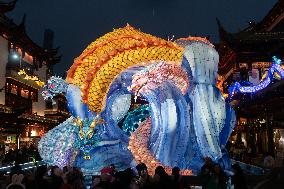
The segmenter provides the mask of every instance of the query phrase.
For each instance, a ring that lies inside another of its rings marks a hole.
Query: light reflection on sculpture
[[[163,165],[167,168],[177,166],[181,168],[184,174],[196,173],[203,163],[203,157],[210,157],[215,161],[221,162],[225,169],[229,167],[229,160],[224,147],[235,124],[235,115],[233,110],[224,100],[216,85],[217,68],[219,59],[218,54],[211,43],[202,38],[182,38],[175,43],[163,40],[141,32],[128,25],[124,28],[116,30],[100,38],[87,47],[81,56],[77,58],[68,73],[64,90],[59,92],[51,89],[49,84],[45,89],[44,95],[51,98],[58,93],[65,93],[72,117],[47,133],[39,143],[39,152],[46,163],[63,166],[68,164],[81,167],[85,174],[96,174],[104,167],[113,163],[121,170],[140,162],[146,163],[151,173],[156,165]],[[144,104],[137,104],[137,99],[143,99]],[[62,84],[55,79],[52,83]]]

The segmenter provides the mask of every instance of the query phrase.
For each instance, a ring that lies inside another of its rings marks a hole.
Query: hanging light
[[[12,51],[11,56],[14,60],[19,60],[20,57],[18,53],[17,52],[13,52]]]

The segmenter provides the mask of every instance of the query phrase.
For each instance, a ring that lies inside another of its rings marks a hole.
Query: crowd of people
[[[185,182],[185,177],[180,174],[180,169],[177,167],[173,167],[171,175],[168,175],[163,167],[161,166],[156,167],[154,175],[149,175],[147,166],[143,163],[139,163],[135,168],[129,168],[123,171],[117,171],[114,164],[104,168],[103,168],[98,176],[92,176],[91,182],[87,183],[80,169],[73,167],[65,167],[62,169],[56,166],[40,166],[32,170],[23,171],[20,166],[15,166],[11,169],[10,176],[2,184],[2,188],[11,189],[88,189],[86,188],[95,189],[177,189],[190,188],[189,184]],[[207,189],[227,189],[229,179],[221,168],[219,164],[215,164],[210,158],[206,158],[204,164],[201,169],[199,177],[201,178],[202,188]],[[241,168],[237,164],[233,166],[234,174],[231,179],[235,189],[247,189],[245,177]]]
[[[141,189],[139,188],[148,189],[175,189],[186,188],[183,181],[183,177],[179,173],[179,168],[175,166],[172,170],[172,175],[168,175],[163,167],[161,166],[156,167],[154,176],[149,175],[146,165],[143,163],[141,163],[136,166],[136,169],[129,168],[123,171],[117,172],[115,169],[114,165],[111,165],[110,168],[103,169],[100,177],[96,178],[96,182],[93,182],[92,188],[97,189],[123,188],[136,189]]]
[[[33,161],[41,160],[41,159],[37,150],[32,144],[31,146],[9,151],[6,154],[0,149],[0,161],[2,166],[12,166],[9,176],[0,170],[0,189],[15,189],[19,188],[32,189],[83,189],[87,188],[94,189],[139,189],[137,188],[146,189],[165,189],[173,189],[190,188],[190,182],[188,182],[188,178],[181,175],[178,167],[174,167],[171,174],[167,174],[164,168],[159,165],[155,170],[154,175],[149,175],[148,170],[145,164],[141,163],[134,168],[129,168],[123,171],[117,171],[114,165],[111,165],[102,169],[100,175],[89,177],[88,183],[79,168],[64,167],[63,170],[55,166],[48,167],[46,166],[41,166],[28,170],[22,170],[20,164]],[[203,189],[226,189],[230,186],[234,186],[234,189],[248,189],[245,174],[238,164],[232,165],[232,176],[224,172],[219,164],[214,163],[210,158],[205,158],[205,162],[197,176]],[[264,160],[264,165],[267,167],[273,167],[274,163],[272,156],[268,154]],[[273,176],[267,178],[266,184],[272,180],[279,177]],[[275,184],[280,181],[278,180],[271,182]],[[282,171],[278,170],[277,175]],[[274,171],[272,175],[276,174]]]
[[[93,176],[91,185],[87,188],[84,182],[84,178],[82,173],[79,168],[69,167],[65,167],[62,169],[56,166],[47,167],[45,166],[41,166],[37,168],[33,171],[24,171],[16,166],[11,170],[10,177],[10,184],[6,185],[6,187],[4,182],[1,188],[14,189],[84,189],[88,188],[92,189],[137,189],[141,188],[150,189],[164,189],[162,188],[176,189],[185,188],[182,177],[179,173],[179,168],[175,167],[173,170],[171,177],[165,172],[164,168],[160,166],[156,168],[154,176],[149,175],[145,164],[141,163],[136,166],[136,169],[129,168],[123,171],[116,171],[115,167],[116,166],[112,165],[101,170],[101,174],[98,176]]]
[[[224,172],[219,164],[213,163],[212,159],[207,157],[206,159],[205,157],[205,162],[201,169],[200,174],[200,176],[202,180],[202,188],[205,189],[227,189],[229,183],[228,182],[229,178]],[[239,165],[235,163],[232,167],[233,174],[231,178],[231,182],[230,185],[234,185],[234,189],[248,189],[247,185],[245,175],[243,171]]]
[[[40,166],[33,169],[27,170],[23,170],[17,163],[11,170],[10,174],[8,176],[1,172],[0,180],[1,182],[0,189],[5,189],[3,188],[10,189],[69,189],[67,188],[76,189],[85,188],[83,181],[83,175],[80,169],[72,168],[68,169],[64,168],[63,170],[56,166],[46,167],[48,166]],[[72,183],[72,187],[67,187],[67,186]]]

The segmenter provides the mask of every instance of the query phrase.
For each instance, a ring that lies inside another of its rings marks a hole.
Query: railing
[[[232,160],[232,164],[239,164],[240,166],[244,171],[253,175],[262,175],[266,172],[265,171],[263,168],[248,164],[238,161],[232,159],[231,162]]]
[[[21,164],[18,164],[21,166],[22,170],[27,170],[40,166],[45,165],[47,164],[43,161],[36,161],[34,162],[29,162]],[[11,172],[11,168],[15,166],[13,165],[9,166],[0,167],[0,172],[5,172],[3,173],[9,174]]]

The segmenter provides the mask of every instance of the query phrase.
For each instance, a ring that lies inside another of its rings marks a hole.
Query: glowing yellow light
[[[31,136],[38,136],[38,133],[34,130],[31,131]]]
[[[23,70],[23,69],[19,71],[18,74],[19,75],[23,75],[25,80],[29,80],[33,81],[39,86],[43,86],[45,83],[42,81],[36,76],[31,76],[26,73],[25,70]]]

